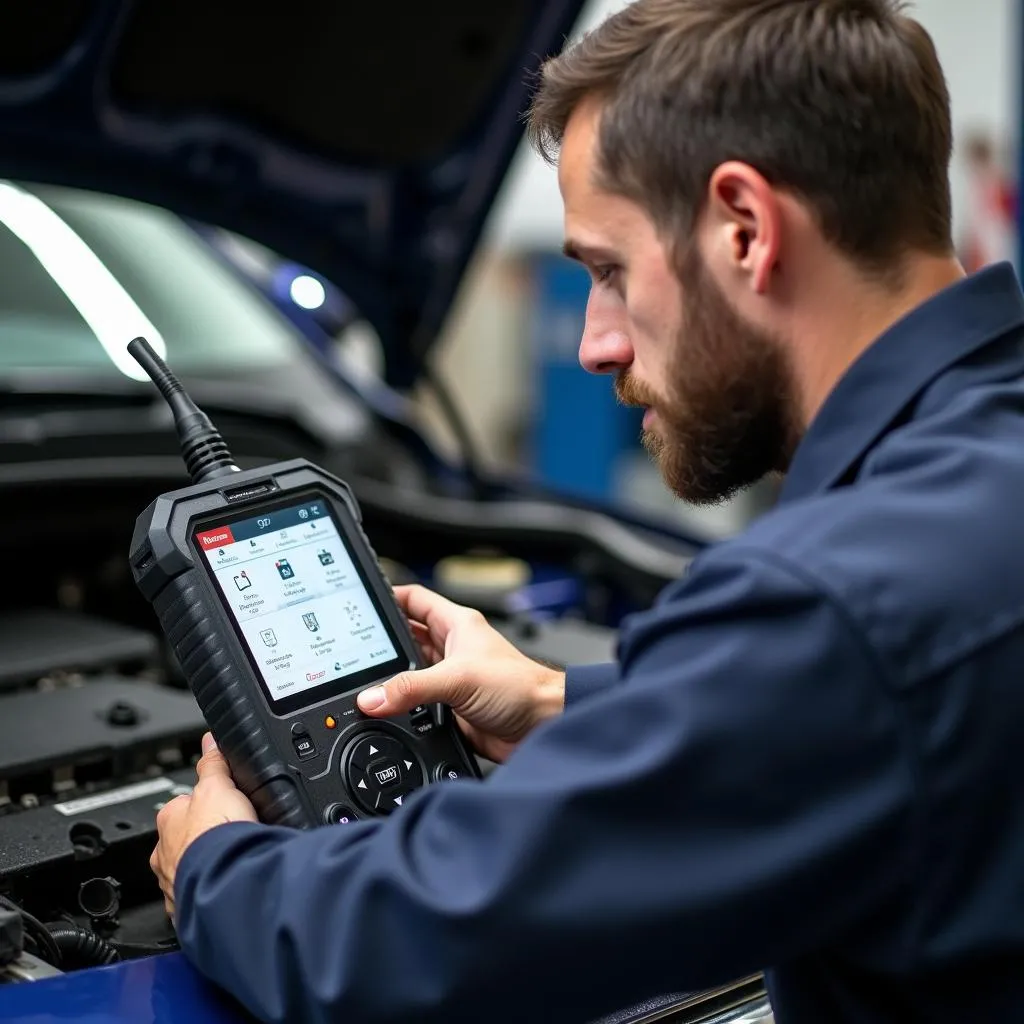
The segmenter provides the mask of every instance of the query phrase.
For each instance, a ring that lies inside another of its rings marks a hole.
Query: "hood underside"
[[[375,327],[382,341],[390,384],[411,385],[446,316],[492,203],[519,142],[534,73],[543,58],[559,50],[581,11],[583,0],[437,0],[433,3],[354,3],[308,0],[263,6],[228,0],[61,0],[57,3],[7,4],[0,16],[0,176],[80,187],[154,203],[184,216],[239,233],[316,270],[339,287]]]

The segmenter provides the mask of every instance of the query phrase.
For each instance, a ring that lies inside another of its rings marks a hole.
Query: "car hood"
[[[557,52],[579,15],[585,0],[440,0],[434,3],[347,3],[334,0],[298,0],[283,6],[185,0],[65,0],[60,4],[19,4],[4,12],[0,34],[0,176],[86,188],[154,203],[186,217],[235,231],[323,274],[347,295],[380,334],[389,383],[403,388],[413,382],[448,312],[491,205],[520,141],[533,73],[545,56]]]

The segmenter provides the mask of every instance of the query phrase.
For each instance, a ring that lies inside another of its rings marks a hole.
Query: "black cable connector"
[[[0,966],[4,966],[16,960],[23,954],[25,938],[23,920],[20,913],[16,911],[0,907]]]
[[[193,484],[240,471],[222,436],[209,419],[190,398],[177,378],[144,338],[138,336],[128,344],[127,350],[151,379],[171,409],[185,464]]]
[[[25,938],[32,944],[38,956],[55,967],[60,967],[62,958],[60,950],[47,928],[39,919],[6,897],[0,896],[0,909],[9,911],[18,914],[22,920],[22,924]]]

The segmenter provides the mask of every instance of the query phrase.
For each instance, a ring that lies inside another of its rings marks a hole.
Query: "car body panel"
[[[0,986],[0,1018],[7,1024],[163,1024],[247,1024],[253,1019],[234,1001],[205,981],[180,953],[171,953],[19,985]],[[665,997],[607,1018],[607,1024],[741,1024],[771,1024],[770,1012],[759,984],[753,979],[697,996]]]

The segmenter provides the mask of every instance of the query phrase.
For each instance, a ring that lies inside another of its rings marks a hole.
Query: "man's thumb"
[[[356,703],[364,713],[380,717],[402,713],[418,705],[439,702],[450,703],[451,688],[448,677],[440,671],[442,663],[426,669],[399,673],[383,684],[370,687],[358,694]]]
[[[208,732],[202,739],[203,754],[196,766],[197,774],[200,779],[222,776],[227,778],[231,778],[230,770],[225,759],[210,734]]]

